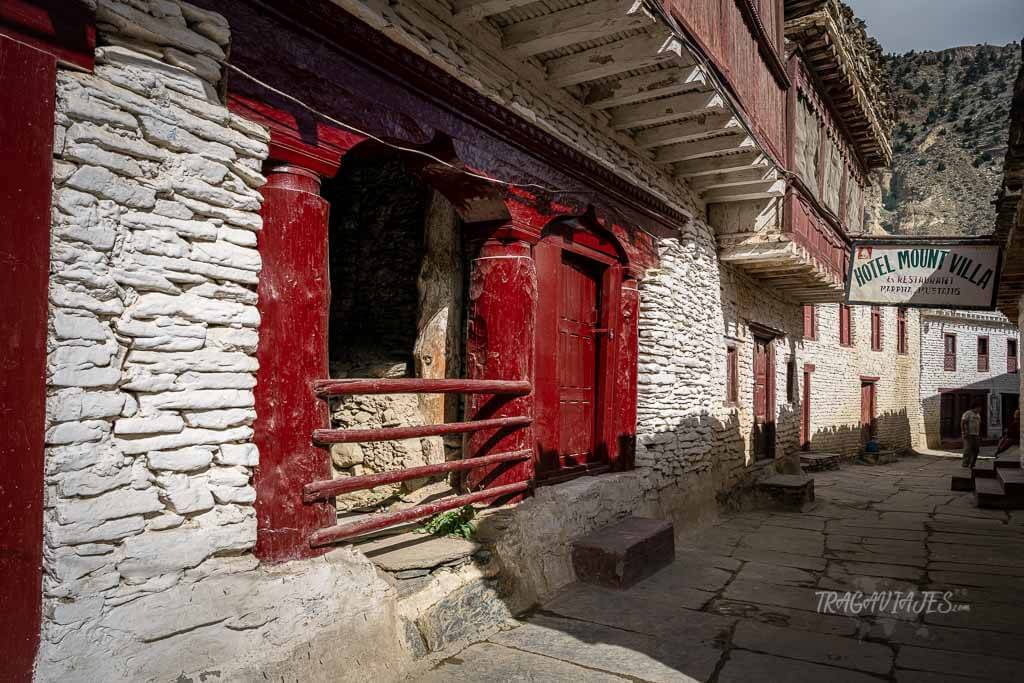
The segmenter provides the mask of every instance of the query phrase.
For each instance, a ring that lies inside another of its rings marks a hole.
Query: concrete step
[[[575,541],[572,550],[573,567],[579,580],[614,588],[628,588],[673,562],[675,553],[673,524],[669,521],[635,517],[630,517],[617,524],[602,528]]]
[[[1021,465],[1020,460],[1020,456],[1016,453],[1005,453],[996,457],[995,461],[995,467],[997,468],[1020,469]]]
[[[801,468],[806,472],[812,472],[832,470],[838,470],[841,466],[841,456],[837,453],[804,452],[800,454]]]
[[[788,474],[775,474],[759,481],[756,486],[757,491],[771,499],[775,506],[787,510],[803,512],[808,510],[813,504],[815,499],[813,478],[805,474],[796,475]]]
[[[965,473],[963,474],[956,474],[951,477],[951,491],[974,491],[974,478],[970,475]]]
[[[997,468],[998,479],[1002,485],[1007,494],[1017,496],[1024,496],[1024,473],[1021,469],[1007,468]]]
[[[973,477],[976,479],[983,478],[994,479],[996,476],[995,468],[993,460],[978,460],[975,464],[972,470]]]
[[[894,450],[881,450],[876,452],[869,452],[865,451],[860,454],[859,461],[861,464],[872,465],[882,465],[896,462],[898,458]]]

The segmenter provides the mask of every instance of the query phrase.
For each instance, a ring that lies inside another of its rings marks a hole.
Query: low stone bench
[[[815,498],[813,478],[805,474],[775,474],[760,481],[755,485],[758,493],[768,496],[776,506],[786,510],[804,512],[813,505]]]
[[[619,523],[598,530],[575,541],[572,550],[573,566],[578,580],[614,588],[628,588],[671,563],[674,558],[674,529],[671,522],[648,518],[630,517]]]
[[[837,470],[841,468],[841,456],[837,453],[809,452],[800,453],[800,460],[801,468],[806,472],[812,472],[832,470]]]
[[[863,464],[870,465],[879,465],[890,464],[896,462],[898,458],[895,450],[880,450],[876,452],[871,452],[863,451],[860,455],[859,461]]]

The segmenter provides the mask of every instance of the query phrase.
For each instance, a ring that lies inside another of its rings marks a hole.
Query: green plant
[[[427,533],[437,536],[455,536],[470,540],[476,532],[471,520],[475,517],[475,510],[470,504],[461,508],[437,514],[422,524],[417,531],[421,533]]]

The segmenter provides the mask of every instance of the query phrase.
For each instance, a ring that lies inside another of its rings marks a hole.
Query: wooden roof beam
[[[783,179],[776,179],[743,184],[739,184],[716,188],[705,191],[702,196],[705,202],[709,204],[764,199],[782,196],[785,192],[786,184]]]
[[[752,168],[739,171],[725,172],[699,176],[693,178],[688,181],[689,186],[696,191],[704,191],[719,188],[727,188],[733,186],[766,181],[772,181],[778,179],[778,172],[773,168]]]
[[[525,57],[599,38],[606,35],[653,23],[653,18],[645,11],[642,0],[596,0],[587,3],[516,23],[505,28],[503,32],[503,47]]]
[[[671,34],[668,29],[660,28],[651,32],[634,36],[585,50],[578,53],[546,61],[549,84],[558,87],[566,87],[619,74],[635,69],[647,67],[679,57],[686,51],[680,40]]]
[[[703,175],[708,175],[730,171],[740,171],[752,168],[769,168],[771,163],[756,149],[737,154],[731,154],[727,156],[703,158],[680,162],[675,165],[674,169],[676,174],[681,177],[686,178]]]
[[[620,130],[671,122],[705,113],[724,113],[728,111],[726,102],[716,91],[683,94],[643,103],[626,105],[612,110],[610,124],[614,129]]]
[[[679,122],[638,131],[634,135],[634,139],[641,148],[651,148],[708,137],[713,134],[720,133],[731,135],[738,135],[747,133],[737,118],[728,113],[716,113],[712,112]]]
[[[655,162],[663,164],[679,162],[713,156],[725,152],[731,152],[743,150],[757,150],[754,140],[748,136],[727,135],[695,141],[675,144],[656,149]]]
[[[480,21],[490,16],[498,14],[534,3],[537,0],[453,0],[453,13],[456,18],[461,20]]]
[[[677,68],[667,68],[594,86],[588,93],[584,101],[590,107],[601,110],[643,101],[658,97],[663,97],[698,90],[710,88],[710,81],[702,68],[693,64],[681,65]],[[677,61],[682,63],[688,60],[689,54],[685,53]]]

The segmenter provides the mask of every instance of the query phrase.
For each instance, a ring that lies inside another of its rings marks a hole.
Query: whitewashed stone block
[[[184,421],[180,416],[173,414],[158,414],[150,416],[124,419],[117,420],[114,424],[114,434],[118,435],[135,434],[155,434],[180,432],[184,427]]]
[[[215,456],[215,460],[218,464],[225,465],[233,465],[251,467],[258,466],[259,456],[257,447],[253,444],[223,444]]]
[[[210,465],[213,458],[213,448],[184,448],[168,451],[153,451],[146,454],[150,469],[178,472],[190,472],[204,469]]]

